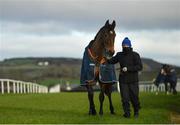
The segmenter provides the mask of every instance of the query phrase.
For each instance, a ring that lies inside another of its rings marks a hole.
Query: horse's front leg
[[[94,98],[94,94],[93,87],[88,85],[86,86],[88,94],[89,106],[89,115],[96,115],[96,111],[93,98]]]
[[[114,111],[114,107],[113,107],[111,95],[112,91],[112,86],[110,87],[108,87],[107,94],[109,101],[110,110],[111,114],[115,114]]]
[[[101,91],[99,95],[100,107],[99,114],[102,115],[103,115],[103,109],[104,95],[104,91],[102,85],[101,87]]]

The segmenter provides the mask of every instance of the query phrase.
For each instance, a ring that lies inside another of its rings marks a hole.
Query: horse
[[[115,72],[114,65],[108,64],[101,64],[102,59],[105,58],[111,58],[114,54],[115,53],[114,48],[114,43],[116,34],[114,29],[116,24],[114,20],[113,20],[112,24],[109,24],[109,20],[107,20],[105,24],[98,32],[93,40],[91,40],[87,47],[86,47],[84,52],[81,70],[81,85],[84,85],[86,88],[88,93],[89,107],[89,115],[96,115],[96,111],[94,101],[94,93],[93,86],[98,82],[100,86],[100,92],[99,97],[100,107],[99,114],[103,116],[103,102],[106,94],[108,96],[110,107],[110,112],[111,114],[115,114],[114,112],[114,108],[112,102],[111,96],[112,90],[112,85],[116,83],[116,77]]]
[[[165,86],[165,90],[166,94],[170,94],[168,93],[171,92],[174,94],[177,94],[176,87],[177,82],[177,78],[176,74],[175,69],[170,66],[171,65],[164,64],[161,68],[161,69],[157,76],[155,81],[154,82],[155,86],[156,84],[157,89],[158,90],[159,86],[162,82]],[[170,88],[168,88],[168,83],[170,84]],[[158,91],[157,91],[156,94],[158,94]]]

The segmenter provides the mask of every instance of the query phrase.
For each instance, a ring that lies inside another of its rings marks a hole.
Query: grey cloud
[[[71,32],[71,31],[69,27],[60,23],[52,22],[45,23],[41,22],[40,24],[40,22],[34,23],[27,23],[11,22],[1,22],[2,29],[2,33],[5,34],[20,34],[37,35],[60,35],[58,34],[63,35],[72,33]]]
[[[9,57],[40,56],[62,56],[81,57],[83,52],[84,48],[95,35],[95,34],[107,19],[116,20],[117,41],[121,41],[123,37],[128,36],[137,42],[135,44],[140,53],[145,57],[149,57],[159,61],[168,62],[179,65],[179,51],[173,51],[175,50],[179,50],[180,18],[180,0],[0,0],[0,32],[3,34],[0,43],[0,60]],[[13,45],[14,48],[7,48]],[[70,47],[71,51],[68,51]]]
[[[0,19],[3,21],[9,21],[25,23],[38,23],[45,22],[47,23],[53,21],[68,28],[71,30],[77,30],[85,32],[93,31],[108,19],[112,20],[115,19],[117,23],[118,29],[129,30],[140,30],[149,29],[147,30],[156,29],[169,29],[167,30],[176,29],[180,29],[180,0],[167,0],[161,1],[163,0],[152,1],[134,0],[136,1],[130,0],[127,1],[123,0],[114,0],[110,1],[106,0],[96,0],[92,1],[76,0],[61,0],[63,1],[55,0],[25,0],[27,1],[21,0],[1,0],[0,2],[1,14]]]

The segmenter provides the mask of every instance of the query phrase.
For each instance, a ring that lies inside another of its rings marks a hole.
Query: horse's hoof
[[[111,112],[112,115],[116,115],[115,114],[114,110],[113,112]]]
[[[103,116],[103,112],[99,112],[99,115],[102,116]]]
[[[94,109],[90,109],[89,111],[89,115],[96,115],[96,110]]]
[[[95,116],[97,114],[95,113],[89,113],[89,115]]]

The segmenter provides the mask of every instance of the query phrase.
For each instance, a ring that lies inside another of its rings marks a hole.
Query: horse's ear
[[[109,26],[109,20],[107,20],[105,24],[105,26]]]
[[[114,29],[116,25],[115,19],[114,21],[113,19],[112,28]]]

